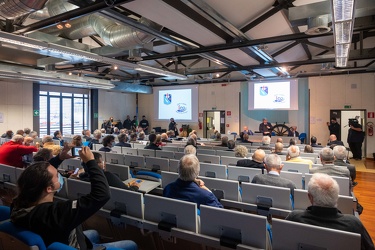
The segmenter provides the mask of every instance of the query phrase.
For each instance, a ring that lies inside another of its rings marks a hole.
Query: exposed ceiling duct
[[[93,35],[99,35],[103,40],[105,44],[118,48],[140,48],[145,44],[151,42],[154,38],[153,36],[140,32],[128,26],[120,25],[109,19],[98,14],[92,14],[69,21],[72,27],[73,28],[60,30],[55,27],[52,27],[42,30],[43,32],[63,37],[74,40]],[[58,15],[77,8],[79,8],[63,0],[50,0],[46,5],[50,16]],[[139,22],[153,28],[160,30],[162,27],[145,18],[140,18]]]
[[[307,22],[308,24],[308,30],[305,31],[305,34],[312,35],[317,35],[327,33],[331,31],[331,29],[328,25],[329,21],[330,23],[331,15],[326,14],[328,15],[323,15],[315,17],[310,17]]]
[[[47,0],[0,0],[0,15],[8,19],[14,19],[21,16],[34,12],[43,8]]]

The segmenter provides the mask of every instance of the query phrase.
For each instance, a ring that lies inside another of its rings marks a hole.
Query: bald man
[[[263,173],[265,168],[263,163],[264,157],[265,159],[265,154],[264,150],[260,149],[257,149],[254,153],[252,157],[252,159],[244,159],[238,160],[236,166],[254,168],[258,168],[262,169],[262,173]]]
[[[333,146],[339,145],[344,146],[344,143],[341,141],[337,140],[337,138],[335,134],[331,134],[329,138],[329,141],[327,145],[328,146],[335,147]]]

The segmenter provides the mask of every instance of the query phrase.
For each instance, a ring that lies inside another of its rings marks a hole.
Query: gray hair
[[[269,136],[263,136],[262,139],[262,144],[265,145],[270,145],[271,139]]]
[[[126,142],[127,140],[127,135],[122,133],[120,133],[117,137],[119,142]]]
[[[192,145],[188,145],[184,148],[184,152],[185,156],[187,154],[191,154],[196,155],[196,148]]]
[[[245,146],[241,145],[237,145],[234,150],[236,158],[237,157],[246,157],[248,153],[248,149]]]
[[[300,150],[298,146],[293,145],[291,146],[287,149],[288,154],[291,158],[295,158],[299,156],[300,154]]]
[[[99,138],[103,135],[102,134],[101,130],[97,129],[96,129],[93,134],[95,138]]]
[[[42,142],[43,144],[49,142],[53,142],[53,140],[51,136],[47,135],[43,137]]]
[[[314,173],[308,184],[308,192],[312,197],[312,202],[314,206],[331,207],[337,207],[337,202],[339,194],[339,186],[337,182],[330,176],[326,174],[320,173]]]
[[[271,168],[280,169],[282,162],[281,158],[276,154],[270,154],[265,157],[264,161],[267,167],[267,168]]]
[[[24,137],[21,135],[17,134],[12,137],[11,141],[15,142],[19,142],[24,140]]]
[[[235,145],[235,141],[233,140],[229,140],[227,144],[228,145],[228,149],[234,149]]]
[[[275,152],[282,152],[283,148],[283,144],[279,142],[276,142],[275,145]]]
[[[345,147],[346,146],[338,145],[333,148],[334,157],[335,155],[336,159],[340,160],[344,160],[346,157],[347,151]]]
[[[179,178],[184,181],[194,181],[197,177],[199,174],[200,168],[200,164],[198,158],[193,154],[187,154],[182,157],[179,162],[178,173],[179,171]]]
[[[328,147],[326,147],[321,150],[320,155],[321,161],[328,162],[333,162],[334,160],[334,154],[332,149]]]

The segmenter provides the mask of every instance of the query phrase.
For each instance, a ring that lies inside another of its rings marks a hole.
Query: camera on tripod
[[[348,122],[348,126],[356,126],[358,124],[358,120],[355,118],[349,118]]]

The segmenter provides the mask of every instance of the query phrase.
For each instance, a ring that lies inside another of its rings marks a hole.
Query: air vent
[[[327,33],[331,31],[331,29],[332,28],[328,27],[328,24],[330,17],[329,15],[323,15],[321,16],[308,18],[308,30],[304,32],[306,33],[304,34],[311,35],[317,35]]]

